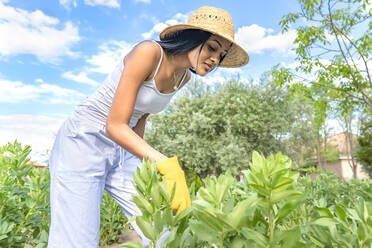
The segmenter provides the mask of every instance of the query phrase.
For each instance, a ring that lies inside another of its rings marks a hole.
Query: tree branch
[[[330,0],[328,0],[328,5],[329,19],[331,26],[332,30],[334,31],[337,43],[344,59],[348,67],[351,68],[351,67],[348,62],[347,58],[344,51],[343,52],[342,46],[339,39],[338,34],[339,29],[335,27],[335,24],[333,23],[332,14],[330,3]],[[368,105],[372,107],[372,99],[367,96],[361,88],[353,73],[351,75],[356,86],[359,90],[363,96],[364,100]],[[342,31],[341,34],[343,34]],[[369,77],[369,74],[368,75]],[[370,81],[370,78],[369,79]],[[371,84],[371,81],[370,82]]]
[[[339,89],[341,88],[334,87],[316,82],[305,78],[298,75],[294,73],[292,73],[293,75],[294,76],[305,81],[310,83],[313,84],[323,87],[331,89],[337,91],[341,92],[351,97],[360,101],[364,102],[366,101],[362,98],[354,95],[345,90]]]

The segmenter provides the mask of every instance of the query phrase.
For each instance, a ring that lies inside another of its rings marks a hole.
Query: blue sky
[[[298,3],[294,0],[269,0],[259,1],[237,0],[208,0],[194,1],[158,0],[0,0],[0,145],[17,138],[24,144],[30,144],[35,152],[41,153],[50,148],[56,131],[68,114],[72,112],[75,105],[94,92],[116,63],[137,43],[145,39],[157,39],[160,31],[167,25],[186,22],[191,13],[203,5],[207,5],[225,9],[233,16],[236,39],[250,55],[250,61],[248,65],[238,69],[220,69],[203,79],[206,83],[213,84],[238,74],[244,80],[258,80],[262,73],[269,70],[278,63],[290,64],[294,62],[294,56],[292,43],[296,32],[292,30],[282,35],[278,23],[283,15],[298,10]]]

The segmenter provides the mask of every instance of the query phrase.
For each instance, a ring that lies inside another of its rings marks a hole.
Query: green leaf
[[[271,197],[270,200],[272,203],[276,203],[282,200],[292,201],[301,198],[302,194],[301,192],[293,190],[286,190],[282,191],[272,191]]]
[[[140,244],[136,242],[130,241],[132,242],[127,242],[123,244],[120,245],[120,247],[133,248],[142,248],[144,247]]]
[[[180,214],[176,216],[175,221],[176,223],[181,221],[183,219],[188,216],[192,213],[192,208],[189,207],[189,208],[184,209]]]
[[[214,244],[218,242],[218,240],[217,233],[211,229],[210,228],[206,228],[206,225],[203,223],[199,221],[194,220],[190,220],[189,224],[191,229],[196,236],[201,240],[209,242],[210,244]]]
[[[140,177],[139,174],[139,170],[141,169],[137,168],[137,173],[133,173],[133,179],[136,187],[137,186],[140,190],[140,192],[138,193],[145,194],[146,186],[144,182]]]
[[[240,237],[235,237],[232,242],[231,247],[232,248],[248,248],[248,245],[246,240]]]
[[[252,241],[261,247],[268,247],[268,238],[263,235],[260,233],[254,230],[243,227],[241,231],[241,234],[248,240]]]
[[[136,195],[132,197],[132,203],[133,201],[136,205],[141,211],[143,214],[152,215],[154,210],[151,204],[145,199],[141,196],[140,195]]]
[[[301,201],[289,201],[283,206],[279,209],[278,213],[275,217],[275,223],[278,223],[281,219],[286,217],[290,212],[294,211],[300,202]]]
[[[264,159],[258,152],[254,151],[253,150],[252,157],[252,163],[250,165],[251,169],[254,173],[258,173],[258,172],[262,171],[265,165],[265,161]]]
[[[226,193],[233,183],[234,181],[233,177],[231,175],[230,171],[227,171],[225,174],[220,176],[216,185],[216,205],[219,205],[222,201],[226,194]]]
[[[165,199],[167,204],[170,204],[170,197],[167,191],[166,186],[166,182],[164,182],[166,181],[162,182],[159,184],[157,185],[159,186],[158,189],[160,194],[163,198],[164,199]]]
[[[257,203],[257,199],[256,197],[252,197],[250,198],[238,203],[227,217],[228,223],[235,229],[240,229],[240,228],[243,224],[244,218],[243,218],[248,208],[253,206]]]
[[[161,232],[163,231],[164,227],[163,225],[165,221],[163,222],[160,210],[157,210],[154,215],[153,218],[154,227],[154,231],[155,237],[158,237]]]
[[[342,207],[338,206],[336,206],[335,209],[335,213],[337,217],[341,219],[344,223],[347,223],[347,216],[346,212]]]
[[[217,202],[217,198],[216,200],[215,198],[208,190],[204,188],[200,188],[200,191],[199,189],[198,194],[200,194],[201,198],[209,202],[214,204],[215,203]]]
[[[155,206],[155,208],[159,208],[161,206],[162,202],[161,196],[159,192],[160,192],[159,187],[160,186],[156,183],[152,185],[151,189],[151,193],[150,193],[152,201],[154,202]]]
[[[173,212],[171,208],[172,207],[169,207],[165,208],[165,209],[163,213],[163,217],[166,224],[172,226],[173,224]]]
[[[331,211],[327,208],[323,208],[315,207],[320,216],[323,217],[333,218],[333,215]]]
[[[294,247],[299,247],[301,246],[300,242],[301,238],[301,231],[299,227],[297,226],[289,230],[282,231],[278,233],[276,233],[274,240],[277,242],[281,242],[282,245],[289,248]]]
[[[46,230],[42,230],[40,235],[39,242],[42,242],[47,243],[48,241],[48,234]]]
[[[332,218],[326,217],[317,217],[319,218],[315,218],[315,220],[310,223],[312,224],[321,226],[330,227],[331,227],[337,224],[338,222]]]
[[[136,224],[138,225],[145,236],[152,241],[155,241],[156,237],[155,236],[154,230],[151,224],[142,216],[137,216],[136,219]]]

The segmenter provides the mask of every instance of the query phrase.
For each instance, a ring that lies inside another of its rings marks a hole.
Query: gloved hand
[[[191,205],[190,195],[187,187],[185,178],[184,173],[179,164],[177,157],[173,157],[161,162],[156,165],[157,170],[162,174],[166,181],[167,190],[170,196],[171,196],[173,188],[176,184],[176,188],[172,204],[172,209],[177,211],[177,215],[187,208]]]

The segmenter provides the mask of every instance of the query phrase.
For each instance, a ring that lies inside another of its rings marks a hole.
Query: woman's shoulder
[[[137,44],[133,49],[131,53],[135,53],[147,55],[153,57],[155,54],[155,56],[160,58],[161,54],[161,49],[160,45],[156,43],[156,41],[149,40],[145,40]]]
[[[134,46],[134,48],[125,56],[124,61],[124,65],[131,64],[136,64],[141,63],[141,67],[148,68],[150,71],[150,75],[152,75],[160,59],[161,55],[161,49],[158,44],[155,43],[155,41],[147,40],[141,42]]]

